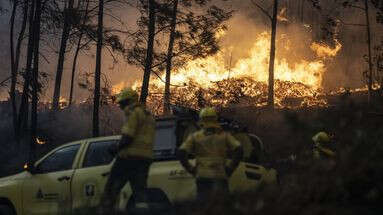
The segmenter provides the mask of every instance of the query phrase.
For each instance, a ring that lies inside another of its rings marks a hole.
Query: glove
[[[226,166],[225,169],[225,171],[228,177],[231,177],[232,173],[233,175],[234,170],[231,168]]]

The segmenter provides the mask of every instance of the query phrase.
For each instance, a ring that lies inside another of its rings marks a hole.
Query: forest
[[[124,114],[119,107],[115,97],[125,88],[131,88],[139,92],[139,102],[158,119],[173,116],[175,107],[198,111],[205,107],[214,107],[221,117],[238,124],[248,132],[256,134],[263,142],[265,149],[265,158],[261,163],[277,170],[280,178],[279,187],[265,187],[258,190],[215,199],[204,209],[194,202],[176,205],[177,213],[196,214],[381,214],[383,210],[383,87],[383,1],[377,0],[0,0],[0,176],[5,177],[22,171],[25,163],[35,161],[51,150],[66,143],[86,138],[119,135],[124,121]],[[333,134],[334,149],[337,153],[336,166],[329,169],[326,162],[315,162],[310,158],[312,138],[319,130]]]

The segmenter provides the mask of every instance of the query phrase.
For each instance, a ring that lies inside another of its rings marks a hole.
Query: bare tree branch
[[[364,27],[368,26],[366,24],[352,23],[346,23],[340,19],[338,19],[339,21],[340,22],[344,25],[351,26],[355,26]]]
[[[348,5],[348,7],[359,9],[365,11],[363,10],[367,10],[364,8],[359,6],[353,5]]]
[[[80,47],[79,49],[82,50],[85,46],[90,45],[88,44],[94,40],[91,39],[89,40]]]
[[[364,24],[360,24],[348,23],[341,23],[344,25],[353,26],[365,27],[368,26]]]
[[[4,80],[0,82],[0,86],[5,86],[5,83],[11,79],[11,77],[9,77]]]
[[[119,24],[124,25],[124,22],[120,19],[122,18],[117,17],[110,13],[105,13],[106,16],[108,16],[119,23]]]
[[[111,29],[106,29],[108,30],[104,30],[104,33],[118,33],[129,34],[127,35],[131,36],[135,33],[132,33],[128,30]]]
[[[109,50],[111,49],[107,46],[104,46],[108,51],[109,52],[111,57],[113,58],[113,62],[117,62],[118,61],[116,57],[114,55],[112,50]]]
[[[166,83],[165,80],[163,80],[161,76],[156,72],[152,70],[151,72],[154,73],[161,82]],[[182,87],[183,86],[170,84],[170,86],[178,87]]]
[[[259,9],[271,20],[272,20],[272,19],[271,15],[266,11],[268,10],[266,10],[253,0],[251,0],[252,4]]]
[[[50,63],[50,62],[45,55],[41,52],[39,52],[39,54],[49,65]]]

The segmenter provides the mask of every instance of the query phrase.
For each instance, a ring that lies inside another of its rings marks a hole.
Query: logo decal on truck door
[[[94,196],[95,194],[95,185],[93,184],[89,184],[85,185],[85,196],[90,197]]]
[[[36,195],[36,199],[43,200],[57,200],[59,198],[59,194],[57,193],[46,193],[44,194],[41,189],[40,187],[39,190],[38,190]]]
[[[41,189],[40,187],[36,195],[37,200],[38,199],[43,199],[44,197]]]

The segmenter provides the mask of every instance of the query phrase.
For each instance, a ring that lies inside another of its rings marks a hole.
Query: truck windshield
[[[114,157],[109,151],[110,148],[118,144],[118,140],[109,140],[107,141],[103,141],[91,142],[87,150],[84,161],[83,167],[88,167],[106,165],[110,163],[113,159]]]

